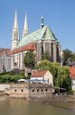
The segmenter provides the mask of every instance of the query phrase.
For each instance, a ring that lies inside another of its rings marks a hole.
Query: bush
[[[18,74],[14,74],[12,71],[10,72],[0,74],[0,83],[13,82],[15,82],[19,79],[24,79],[25,77],[23,72],[19,72]]]
[[[73,92],[75,91],[71,90],[68,92],[73,95],[75,93]]]

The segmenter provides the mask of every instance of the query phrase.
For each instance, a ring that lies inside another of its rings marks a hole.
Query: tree
[[[35,56],[32,51],[29,51],[25,54],[24,59],[24,63],[25,67],[32,68],[34,67],[35,63]]]
[[[50,61],[50,56],[48,51],[45,51],[42,56],[42,60],[44,60],[45,59]]]
[[[70,74],[69,67],[65,66],[61,68],[59,68],[58,74],[58,78],[57,76],[55,83],[56,81],[55,85],[59,87],[67,89],[67,91],[70,91],[71,89],[71,83]]]
[[[42,60],[36,67],[36,68],[42,70],[40,69],[47,70],[48,70],[52,72],[52,63],[50,61],[46,60]]]
[[[54,85],[55,86],[57,86],[58,87],[67,89],[67,91],[70,91],[71,87],[71,82],[70,75],[70,71],[68,66],[65,66],[61,67],[60,63],[54,62],[53,63],[47,60],[44,60],[40,62],[37,66],[38,69],[48,70],[52,73],[53,77],[54,81],[53,79]]]
[[[71,51],[69,49],[65,49],[63,52],[63,58],[64,56],[63,65],[69,65],[70,66],[74,64],[75,60],[75,54]]]

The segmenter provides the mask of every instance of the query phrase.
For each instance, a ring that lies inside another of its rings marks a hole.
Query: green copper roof
[[[32,33],[28,34],[21,39],[18,44],[16,48],[21,47],[28,44],[32,42],[35,42],[43,39],[44,40],[56,40],[54,41],[58,42],[55,36],[51,30],[48,26],[43,26],[45,27],[38,29],[40,30],[35,31]]]

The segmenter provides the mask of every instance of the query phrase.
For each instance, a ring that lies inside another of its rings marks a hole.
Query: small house
[[[47,70],[38,70],[34,72],[33,72],[30,79],[32,81],[30,82],[39,83],[44,83],[51,84],[53,87],[53,75]]]

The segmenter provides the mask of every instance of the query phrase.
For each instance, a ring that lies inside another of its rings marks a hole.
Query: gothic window
[[[57,45],[57,48],[56,51],[57,49],[56,54],[57,62],[59,62],[59,50]]]
[[[51,60],[53,63],[53,43],[51,43]]]
[[[43,56],[44,49],[43,44],[44,46],[44,40],[42,40],[41,43],[41,52]]]

